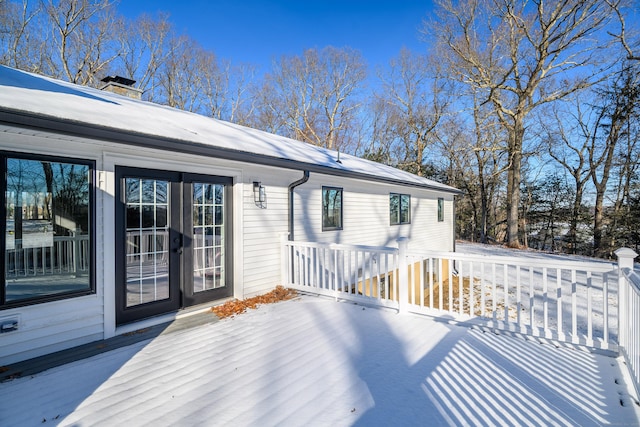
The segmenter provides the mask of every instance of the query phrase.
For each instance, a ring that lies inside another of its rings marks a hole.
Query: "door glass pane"
[[[128,307],[169,298],[169,231],[168,222],[169,182],[151,179],[125,178],[126,222],[126,275],[127,291],[126,306]]]
[[[198,292],[225,287],[225,278],[224,261],[226,255],[224,251],[225,241],[225,227],[223,214],[224,210],[224,185],[220,184],[194,183],[193,204],[193,270],[194,292]]]

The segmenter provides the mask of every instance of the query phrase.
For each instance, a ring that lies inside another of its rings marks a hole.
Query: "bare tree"
[[[44,10],[48,16],[52,31],[52,39],[57,51],[56,65],[60,66],[57,77],[64,78],[71,82],[84,85],[95,84],[97,75],[104,72],[112,61],[119,55],[120,49],[115,36],[122,24],[122,19],[115,14],[112,0],[60,0],[56,2],[52,0],[41,0]]]
[[[273,83],[271,78],[267,77],[260,86],[253,88],[251,108],[251,115],[244,116],[250,126],[259,129],[272,133],[286,136],[290,136],[289,130],[286,126],[287,120],[287,116],[292,113],[288,111],[292,106],[286,104],[286,100],[282,96],[277,96],[278,90]]]
[[[168,52],[165,60],[158,74],[158,97],[157,101],[173,107],[193,112],[201,111],[204,101],[204,81],[203,70],[209,72],[209,68],[216,61],[213,53],[205,50],[192,39],[186,36],[177,36],[168,40]]]
[[[596,190],[593,233],[594,237],[594,253],[599,256],[611,256],[611,245],[604,242],[603,238],[604,224],[604,201],[615,160],[618,155],[618,144],[624,139],[631,119],[637,117],[640,98],[640,87],[637,69],[629,67],[624,63],[622,69],[608,87],[601,91],[601,104],[594,109],[595,119],[588,125],[591,127],[584,126],[584,131],[590,140],[588,148],[591,180]]]
[[[445,114],[451,98],[446,92],[447,80],[443,76],[443,71],[438,63],[430,62],[428,56],[414,54],[406,49],[402,49],[398,57],[391,60],[389,70],[385,73],[380,73],[379,77],[382,83],[381,88],[375,96],[388,105],[386,117],[387,121],[386,125],[391,132],[393,137],[390,142],[396,145],[397,155],[397,166],[421,176],[425,173],[423,164],[426,151],[436,140],[436,129]]]
[[[637,29],[629,35],[626,24],[626,15],[625,10],[630,6],[628,0],[605,0],[605,1],[615,13],[621,28],[616,32],[609,32],[609,34],[619,41],[627,54],[627,59],[633,61],[640,61],[640,55],[637,51],[640,47],[640,40]],[[631,36],[632,41],[628,40]]]
[[[555,101],[594,83],[599,76],[596,64],[596,49],[603,46],[595,38],[609,20],[610,8],[599,0],[552,1],[538,0],[515,2],[508,0],[439,0],[438,7],[439,22],[425,25],[425,33],[432,32],[440,45],[441,61],[446,63],[459,80],[484,92],[485,102],[492,104],[499,121],[508,133],[507,214],[507,244],[516,247],[520,245],[518,211],[520,195],[521,169],[528,117],[533,110],[543,104]]]
[[[153,102],[159,83],[159,70],[165,63],[169,51],[168,40],[175,37],[175,32],[167,14],[161,14],[154,18],[148,15],[142,15],[136,19],[126,23],[122,32],[116,35],[122,46],[122,51],[116,68],[118,73],[137,81],[137,85],[144,93],[145,99]]]
[[[4,51],[0,57],[2,63],[16,68],[28,70],[34,72],[40,72],[41,57],[36,53],[40,51],[39,47],[44,43],[38,38],[38,32],[30,30],[36,23],[38,17],[41,11],[40,3],[23,0],[20,3],[3,0],[0,4],[0,46]]]
[[[244,124],[248,123],[252,110],[253,105],[249,100],[252,87],[255,68],[247,64],[237,66],[233,66],[230,61],[219,61],[212,55],[206,55],[207,61],[202,63],[203,105],[202,113],[218,119]]]
[[[590,145],[589,130],[586,126],[586,121],[584,108],[587,104],[582,97],[576,96],[573,101],[573,110],[554,105],[550,112],[550,117],[546,116],[540,125],[543,133],[542,137],[546,142],[549,155],[570,175],[573,181],[573,197],[569,222],[569,229],[567,234],[569,250],[572,253],[578,253],[578,248],[580,243],[578,227],[584,217],[583,199],[586,186],[591,178],[588,154]]]
[[[355,110],[360,105],[355,97],[366,76],[366,68],[360,53],[348,48],[342,49],[327,47],[321,50],[307,49],[302,56],[283,57],[273,63],[272,72],[266,75],[261,91],[264,104],[260,106],[262,121],[269,122],[269,127],[294,138],[331,149],[345,149],[350,143],[349,136],[350,127],[355,117]]]
[[[474,129],[473,134],[469,139],[469,150],[474,153],[478,179],[477,184],[479,189],[480,205],[480,220],[478,228],[481,243],[487,243],[490,237],[495,239],[497,226],[496,215],[491,213],[496,211],[496,194],[500,184],[500,177],[507,168],[503,158],[504,151],[503,147],[505,138],[495,117],[488,108],[482,106],[479,99],[474,94],[473,99],[473,123]]]

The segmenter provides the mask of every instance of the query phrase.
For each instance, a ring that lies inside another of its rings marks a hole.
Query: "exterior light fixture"
[[[255,204],[261,208],[266,208],[265,204],[266,200],[266,191],[265,187],[260,183],[262,182],[254,181],[253,184],[254,200]]]

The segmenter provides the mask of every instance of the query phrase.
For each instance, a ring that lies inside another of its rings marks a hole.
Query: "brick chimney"
[[[108,76],[100,80],[106,84],[99,89],[103,90],[126,96],[131,98],[141,100],[142,90],[139,89],[132,86],[137,81],[126,78],[119,76]]]

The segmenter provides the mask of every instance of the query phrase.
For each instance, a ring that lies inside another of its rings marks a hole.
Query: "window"
[[[444,199],[442,198],[438,198],[437,203],[437,208],[438,222],[443,222],[444,220]]]
[[[402,194],[398,194],[390,193],[390,221],[391,225],[407,224],[411,222],[411,218],[410,214],[411,208],[411,199],[410,195]]]
[[[341,188],[327,187],[322,187],[322,227],[323,231],[332,230],[340,230],[343,228],[342,221],[342,195],[343,191]]]
[[[0,291],[0,307],[9,307],[23,305],[93,292],[93,234],[93,192],[92,187],[93,163],[51,158],[4,155],[0,153],[0,163],[3,167],[4,177],[2,181],[4,198],[3,208],[5,219],[0,241],[5,253],[4,262],[1,267],[4,279]]]

